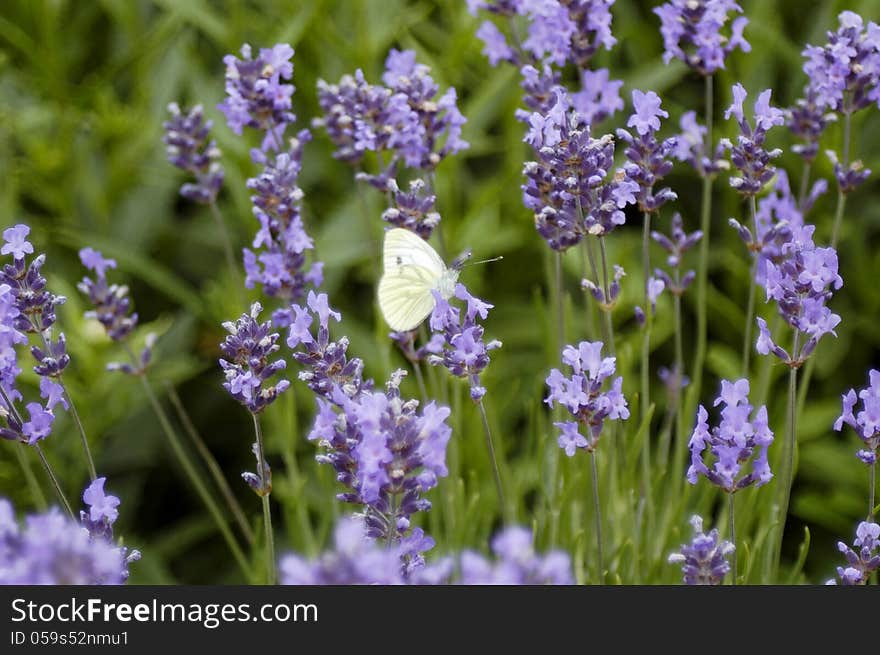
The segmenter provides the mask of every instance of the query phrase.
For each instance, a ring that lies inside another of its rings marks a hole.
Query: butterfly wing
[[[418,326],[430,313],[434,306],[433,289],[437,288],[438,282],[447,270],[443,261],[428,243],[415,234],[405,229],[395,228],[386,233],[383,252],[384,273],[379,283],[378,298],[380,309],[388,325],[395,331],[409,331]]]

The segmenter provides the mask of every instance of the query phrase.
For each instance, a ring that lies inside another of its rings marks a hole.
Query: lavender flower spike
[[[838,549],[847,561],[848,567],[837,567],[837,572],[840,584],[850,586],[867,584],[872,573],[880,568],[880,525],[871,520],[861,522],[856,529],[856,537],[851,548],[843,542],[837,542]],[[834,585],[839,583],[832,579],[826,584]]]
[[[164,134],[163,141],[166,145],[166,155],[171,164],[191,174],[195,179],[195,183],[190,182],[183,185],[180,190],[182,196],[192,201],[207,204],[214,202],[224,181],[224,171],[220,162],[221,153],[214,140],[208,138],[214,122],[204,119],[203,109],[201,105],[197,105],[188,112],[183,112],[177,103],[170,103],[167,108],[172,117],[163,123]]]
[[[834,431],[840,431],[845,423],[851,426],[855,431],[857,435],[865,444],[866,448],[858,451],[857,456],[861,461],[870,466],[874,465],[880,455],[880,371],[872,369],[869,373],[869,386],[856,392],[852,389],[842,396],[842,412],[834,424]],[[853,410],[860,399],[862,403],[862,410],[855,414]]]
[[[668,559],[669,563],[682,564],[683,580],[686,585],[720,585],[731,568],[726,558],[736,550],[733,544],[724,540],[719,540],[718,529],[713,529],[708,534],[703,532],[703,519],[695,514],[690,521],[695,533],[693,539],[690,544],[682,545],[680,552],[670,555]]]

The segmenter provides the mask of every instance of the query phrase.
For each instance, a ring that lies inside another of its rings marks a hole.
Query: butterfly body
[[[412,330],[425,320],[434,308],[435,302],[433,291],[437,291],[443,299],[448,299],[454,294],[460,271],[459,266],[447,267],[443,260],[430,245],[416,234],[401,228],[395,228],[386,232],[383,250],[384,271],[378,287],[378,298],[380,309],[387,323],[393,330],[401,332]]]

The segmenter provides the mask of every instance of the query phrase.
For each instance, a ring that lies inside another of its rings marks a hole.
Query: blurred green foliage
[[[305,0],[301,2],[176,0],[5,0],[0,8],[0,210],[4,225],[27,222],[37,249],[47,251],[50,287],[69,298],[59,317],[74,360],[66,378],[91,437],[100,472],[123,501],[118,533],[145,553],[133,570],[133,583],[243,582],[209,518],[170,455],[136,380],[103,371],[107,362],[123,356],[83,315],[76,250],[88,244],[116,258],[142,320],[136,343],[150,330],[161,334],[153,380],[171,380],[256,526],[260,504],[237,476],[252,465],[250,417],[222,391],[217,361],[222,322],[242,312],[234,279],[222,264],[222,241],[208,212],[179,198],[180,173],[165,162],[161,125],[169,102],[206,105],[228,174],[220,205],[238,248],[250,242],[255,229],[244,181],[256,172],[247,154],[252,142],[232,135],[215,106],[223,98],[223,57],[247,42],[259,47],[287,41],[295,46],[294,103],[302,127],[317,115],[316,82],[362,68],[369,80],[378,80],[389,48],[414,48],[442,88],[457,87],[471,149],[443,163],[437,173],[438,203],[451,252],[470,247],[481,257],[504,255],[503,262],[466,270],[465,281],[474,293],[495,304],[486,333],[505,342],[485,376],[488,412],[507,464],[504,472],[519,522],[536,527],[539,546],[560,545],[572,550],[580,579],[594,579],[587,458],[560,459],[542,400],[546,373],[557,359],[547,274],[552,262],[520,200],[521,167],[528,154],[514,112],[521,98],[515,70],[489,67],[474,36],[478,23],[458,0]],[[843,390],[864,384],[878,357],[880,190],[876,174],[848,202],[839,258],[845,285],[831,305],[843,318],[838,339],[825,339],[801,422],[799,465],[784,553],[794,563],[807,525],[811,536],[804,571],[792,580],[822,581],[834,572],[837,538],[849,541],[864,508],[868,472],[855,458],[856,436],[831,432]],[[351,353],[364,357],[369,375],[380,381],[404,360],[391,350],[374,306],[375,272],[383,197],[369,189],[357,190],[350,167],[333,160],[328,140],[319,132],[306,149],[303,178],[307,223],[326,268],[326,290],[345,318],[338,331],[351,337]],[[679,572],[664,559],[689,533],[687,518],[695,507],[709,514],[719,499],[701,485],[692,491],[656,472],[663,501],[647,519],[639,506],[638,449],[649,430],[638,431],[635,414],[629,425],[606,436],[599,459],[613,581],[676,582]],[[840,9],[851,8],[869,19],[880,14],[880,1],[743,0],[752,52],[734,54],[716,81],[716,126],[730,137],[733,127],[720,118],[736,80],[753,93],[772,86],[774,105],[791,105],[804,85],[800,53],[804,43],[821,43]],[[315,552],[325,545],[336,516],[350,509],[336,502],[333,475],[314,461],[315,448],[305,440],[315,405],[306,387],[295,380],[294,392],[268,411],[266,433],[275,471],[278,548]],[[443,552],[465,546],[483,549],[500,521],[476,411],[459,385],[434,387],[453,405],[452,473],[430,496],[436,506],[423,521]],[[737,376],[749,270],[744,248],[725,220],[745,210],[722,176],[716,183],[709,320],[710,345],[703,401],[713,398],[718,378]],[[635,88],[656,90],[674,122],[688,107],[702,112],[702,82],[675,63],[665,66],[653,1],[617,0],[612,10],[618,47],[596,59],[625,81],[624,98]],[[631,316],[639,291],[640,218],[636,216],[609,241],[610,257],[629,271],[616,315],[619,365],[635,409],[639,338]],[[770,486],[738,497],[746,580],[758,580],[752,558],[766,536]],[[70,496],[76,497],[87,480],[74,427],[64,415],[46,448]],[[566,259],[566,332],[569,342],[587,338],[579,254]],[[880,117],[876,108],[857,114],[855,156],[880,171]],[[8,444],[1,444],[0,489],[21,511],[35,507]],[[680,165],[669,178],[689,230],[699,221],[700,181]],[[666,297],[659,304],[652,362],[657,366],[672,361],[671,305]],[[768,403],[779,450],[784,430],[783,367],[773,365]],[[828,193],[811,215],[821,241],[829,238],[835,199]],[[796,185],[801,162],[788,152],[781,162]],[[613,448],[624,457],[614,476],[602,467]],[[838,148],[841,129],[833,125],[822,147]],[[770,139],[787,150],[791,136],[780,128]],[[822,156],[813,174],[831,178],[830,164]],[[687,337],[691,332],[692,298],[685,299]],[[610,131],[626,118],[623,112],[601,130]],[[664,228],[672,208],[657,221]]]

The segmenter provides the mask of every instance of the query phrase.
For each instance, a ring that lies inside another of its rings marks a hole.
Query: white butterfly
[[[432,291],[436,289],[445,300],[454,294],[463,258],[458,258],[449,268],[429,243],[407,229],[395,228],[386,232],[383,249],[384,271],[378,287],[378,302],[385,320],[394,331],[403,332],[412,330],[428,317],[434,308],[435,300]]]

